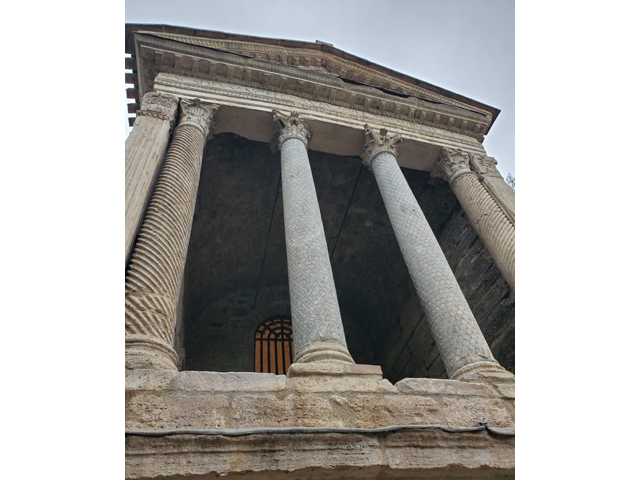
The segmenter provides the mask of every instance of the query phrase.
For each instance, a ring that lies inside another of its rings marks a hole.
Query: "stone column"
[[[286,116],[274,110],[273,115],[276,126],[281,129],[277,138],[278,146],[281,152],[282,184],[286,245],[295,357],[295,362],[302,363],[325,361],[354,362],[347,348],[330,261],[314,183],[307,153],[307,143],[311,137],[309,129],[296,113]]]
[[[135,237],[138,232],[143,220],[144,212],[152,192],[153,186],[160,170],[176,115],[178,103],[178,98],[172,95],[155,92],[149,92],[142,98],[142,107],[138,112],[132,129],[125,143],[125,265],[129,258],[132,250]]]
[[[204,147],[213,114],[217,111],[218,105],[204,104],[199,100],[182,100],[180,101],[181,117],[177,126],[134,249],[130,266],[125,283],[125,338],[126,368],[135,369],[176,370],[177,356],[172,347],[175,325],[176,313],[194,212]]]
[[[483,186],[502,210],[515,228],[515,192],[506,182],[496,167],[497,162],[494,158],[475,154],[470,154],[470,164],[471,170],[475,172]]]
[[[463,379],[469,372],[490,371],[505,371],[495,360],[451,269],[435,237],[396,160],[396,144],[402,140],[400,135],[390,136],[384,128],[378,134],[365,124],[365,143],[362,155],[363,163],[373,171],[392,226],[413,283],[449,377],[453,379]]]
[[[461,204],[471,223],[511,289],[515,292],[515,229],[498,205],[481,184],[476,174],[470,170],[469,154],[459,149],[451,149],[443,147],[439,158],[432,172],[432,177],[443,178],[448,181],[452,190]]]

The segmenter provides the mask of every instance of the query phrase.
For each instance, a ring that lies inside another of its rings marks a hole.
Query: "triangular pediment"
[[[497,116],[499,110],[344,52],[324,42],[315,43],[254,37],[160,25],[126,25],[126,49],[134,57],[129,64],[136,72],[129,77],[136,87],[129,96],[139,101],[145,93],[153,90],[153,82],[159,73],[183,75],[204,79],[224,81],[296,95],[313,100],[380,114],[474,137],[481,142]]]

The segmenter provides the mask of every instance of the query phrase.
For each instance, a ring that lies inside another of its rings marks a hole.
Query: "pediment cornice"
[[[420,87],[403,82],[372,68],[360,65],[327,52],[305,48],[290,48],[277,45],[269,45],[257,43],[228,40],[203,38],[159,32],[140,31],[139,33],[220,50],[304,69],[317,71],[358,82],[373,87],[383,88],[404,95],[410,95],[451,105],[470,110],[470,105],[455,100]],[[490,111],[476,107],[472,109],[492,119],[492,115]]]
[[[159,73],[186,75],[193,78],[219,81],[269,90],[348,108],[437,128],[473,137],[481,143],[492,122],[491,112],[470,108],[462,103],[410,85],[390,85],[393,78],[319,50],[303,49],[225,40],[199,38],[179,35],[139,31],[135,33],[135,45],[138,97],[154,89],[154,81]],[[361,74],[369,84],[379,84],[379,88],[345,82],[331,71],[341,67],[341,76],[347,68],[350,75],[356,78]],[[380,88],[391,89],[408,91],[412,86],[416,95],[429,98],[420,98],[384,92]]]

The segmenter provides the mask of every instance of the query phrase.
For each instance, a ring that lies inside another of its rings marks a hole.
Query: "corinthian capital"
[[[171,123],[171,128],[173,128],[179,99],[174,95],[159,93],[161,92],[150,92],[143,96],[141,108],[137,113],[138,116],[148,116],[168,121]]]
[[[181,113],[178,127],[186,125],[193,125],[202,131],[205,137],[207,137],[211,126],[211,129],[214,125],[212,118],[219,108],[219,105],[211,103],[205,103],[198,99],[189,100],[184,98],[180,100],[180,105]]]
[[[299,113],[291,111],[291,115],[288,116],[274,109],[272,110],[273,120],[280,131],[277,135],[277,145],[279,149],[286,140],[292,138],[296,138],[302,141],[306,147],[311,137],[311,133],[308,127],[303,120],[299,118]]]
[[[363,164],[370,168],[373,160],[377,155],[383,152],[388,152],[397,157],[396,144],[401,142],[403,138],[400,134],[390,135],[386,128],[381,128],[378,134],[370,128],[368,124],[365,124],[365,140],[363,150],[360,156],[363,160]]]
[[[459,149],[454,149],[443,147],[441,151],[440,156],[431,173],[431,176],[437,178],[443,178],[451,185],[455,179],[464,174],[471,173],[469,162],[469,154]]]
[[[494,158],[486,156],[475,154],[471,154],[470,159],[470,164],[471,170],[475,172],[482,181],[486,177],[490,177],[503,178],[499,172],[496,167],[497,162]]]

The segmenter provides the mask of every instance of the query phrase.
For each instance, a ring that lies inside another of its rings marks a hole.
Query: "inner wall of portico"
[[[182,338],[185,352],[184,370],[221,371],[254,371],[253,340],[256,327],[267,318],[290,315],[279,152],[272,152],[266,143],[253,141],[231,134],[214,135],[205,148],[197,201],[185,271]],[[407,377],[443,377],[444,369],[421,312],[373,174],[364,167],[360,158],[333,155],[310,150],[309,158],[319,203],[349,351],[357,363],[381,365],[385,376],[394,382]],[[431,185],[429,172],[403,169],[406,178],[445,253],[496,358],[506,368],[513,371],[513,361],[500,352],[512,350],[514,307],[506,285],[447,184]]]

